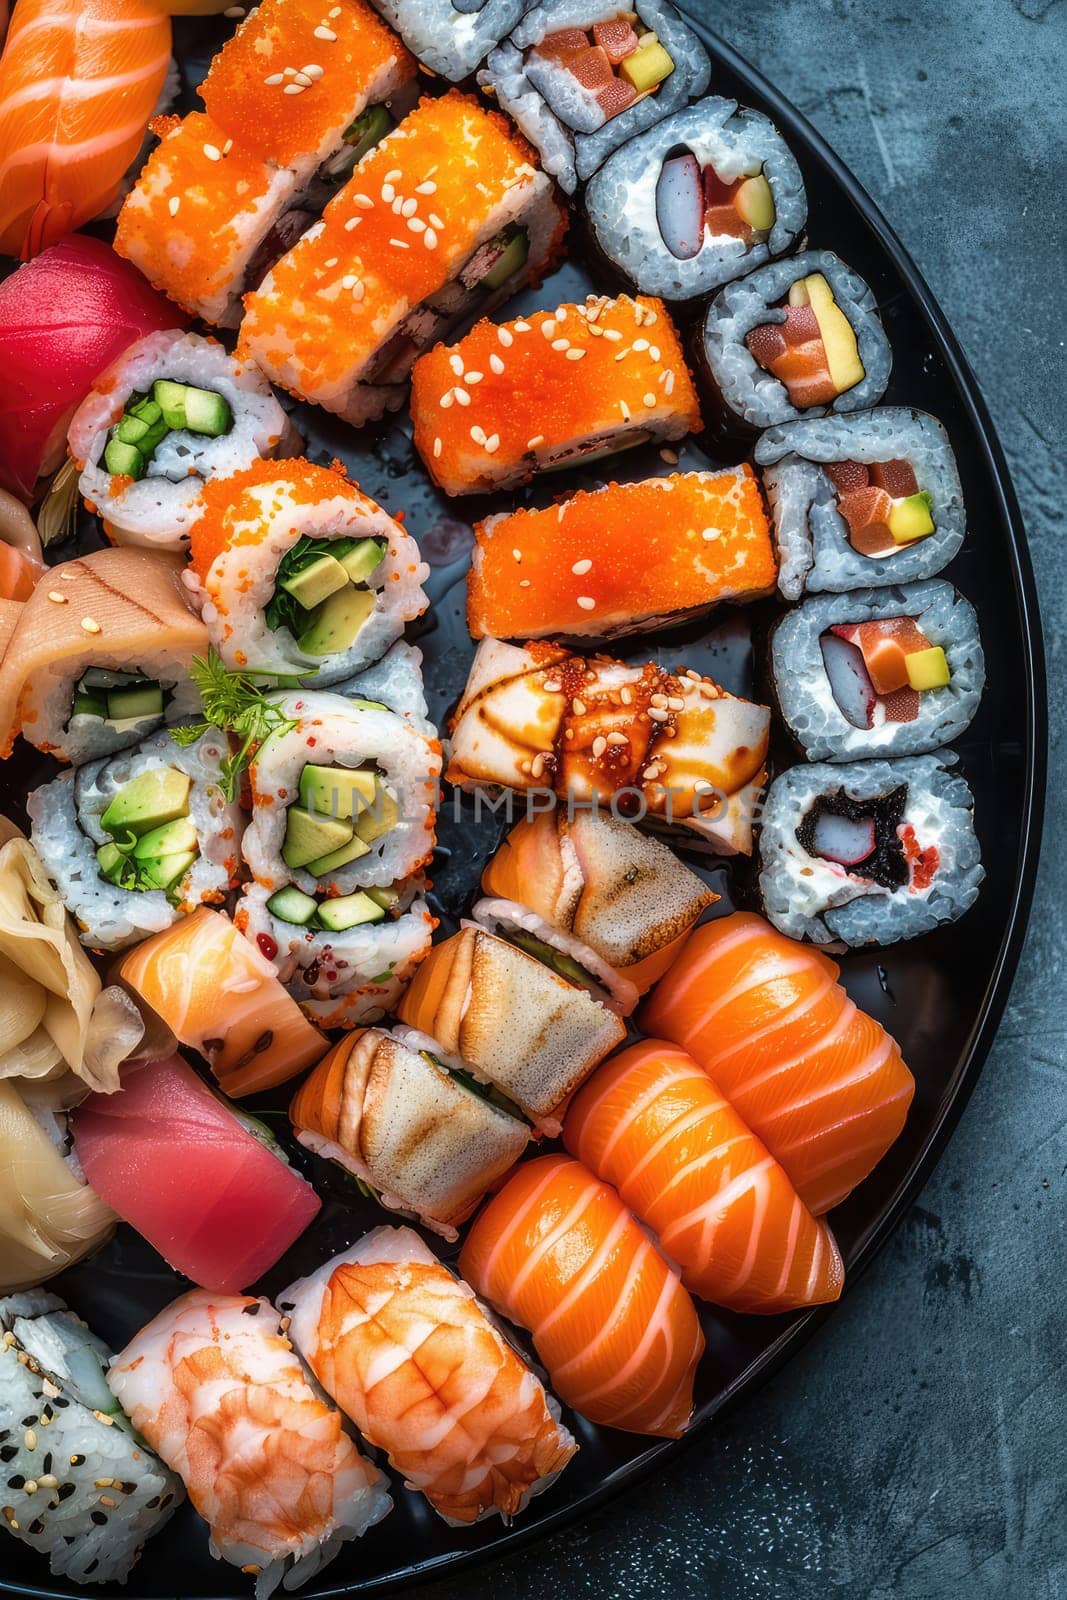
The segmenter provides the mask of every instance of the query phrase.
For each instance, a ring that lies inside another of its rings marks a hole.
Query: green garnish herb
[[[270,678],[272,687],[299,687],[299,677],[281,677],[244,670],[229,670],[214,650],[210,649],[206,660],[195,656],[190,665],[190,673],[200,692],[206,718],[204,722],[170,728],[171,737],[183,747],[193,744],[213,727],[222,730],[241,740],[239,748],[224,759],[220,767],[221,788],[226,800],[237,799],[240,779],[260,746],[273,735],[286,733],[297,725],[294,719],[287,718],[278,702],[270,700],[255,680],[264,677]]]

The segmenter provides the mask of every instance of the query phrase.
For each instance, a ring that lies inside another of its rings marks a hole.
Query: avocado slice
[[[318,908],[318,920],[325,929],[335,932],[341,932],[361,924],[382,921],[385,913],[366,892],[357,892],[350,895],[338,897],[322,902]]]
[[[230,431],[233,421],[231,409],[224,397],[215,392],[190,386],[186,391],[185,400],[186,427],[192,431],[206,436],[218,437]]]
[[[299,784],[299,798],[301,806],[315,815],[336,818],[352,818],[374,804],[377,784],[375,774],[371,771],[307,764],[302,771]]]
[[[386,547],[384,542],[368,538],[359,541],[345,554],[337,558],[351,582],[362,583],[371,575],[384,558]]]
[[[190,779],[185,773],[170,767],[161,767],[148,770],[126,784],[113,798],[101,817],[101,825],[110,833],[129,831],[139,836],[165,823],[187,815]]]
[[[133,851],[133,857],[139,863],[152,861],[164,856],[198,852],[198,836],[195,826],[189,817],[183,816],[156,827],[139,837]]]
[[[146,684],[110,691],[107,696],[107,716],[110,721],[137,720],[163,715],[163,691],[156,685]]]
[[[525,228],[517,227],[514,233],[505,245],[502,253],[481,280],[481,287],[492,290],[500,287],[527,262],[529,251],[529,236]]]
[[[932,498],[928,491],[922,491],[894,502],[889,513],[888,526],[895,543],[906,544],[930,535],[936,530],[932,515]]]
[[[356,817],[354,827],[356,836],[369,845],[390,831],[399,821],[399,805],[394,797],[379,779],[371,806]]]
[[[108,441],[104,451],[104,464],[107,471],[114,476],[127,476],[136,480],[141,478],[144,474],[146,462],[137,446],[123,441],[115,437]]]
[[[182,429],[186,427],[185,407],[186,385],[168,380],[156,380],[153,385],[152,400],[159,406],[162,418],[171,429]]]
[[[173,854],[168,854],[149,860],[138,862],[140,876],[146,886],[166,891],[181,880],[197,858],[197,851],[190,851]]]
[[[375,701],[357,697],[353,697],[350,702],[353,707],[357,709],[374,709],[384,711],[390,709],[382,702]]]
[[[130,414],[124,414],[116,427],[114,436],[117,441],[137,446],[150,431],[150,424]]]
[[[345,845],[306,864],[305,870],[317,877],[336,871],[369,852],[369,846],[354,833]]]
[[[109,842],[97,848],[96,857],[101,875],[108,881],[121,886],[123,877],[131,871],[126,854],[114,843]]]
[[[287,813],[285,842],[281,852],[283,861],[292,871],[300,868],[341,848],[351,841],[353,834],[351,822],[324,816],[318,816],[294,804]]]
[[[266,903],[267,909],[279,919],[295,925],[305,926],[310,922],[317,909],[317,904],[314,899],[293,886],[287,886],[270,897]]]
[[[282,579],[278,586],[294,597],[306,610],[310,611],[334,593],[348,585],[349,579],[345,567],[331,555],[323,555],[288,577]]]
[[[375,610],[376,596],[371,590],[356,588],[349,584],[345,588],[330,596],[313,611],[304,632],[297,639],[298,647],[309,655],[322,656],[343,652],[351,647],[363,625]]]
[[[148,397],[134,404],[128,404],[126,410],[126,416],[138,419],[148,426],[153,425],[163,420],[161,407],[153,400]]]
[[[511,942],[568,981],[586,988],[601,989],[598,980],[573,958],[523,929],[514,928],[508,930],[507,937]]]

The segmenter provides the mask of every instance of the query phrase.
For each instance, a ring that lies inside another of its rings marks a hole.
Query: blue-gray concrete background
[[[1067,81],[1067,6],[1056,0],[715,0],[683,0],[770,77],[815,123],[882,207],[943,305],[980,380],[1014,472],[1040,587],[1050,674],[1053,759],[1043,869],[1019,976],[994,1049],[973,1099],[938,1170],[890,1245],[814,1343],[753,1401],[732,1414],[661,1476],[570,1531],[478,1572],[410,1593],[411,1600],[518,1600],[557,1593],[569,1600],[718,1600],[1062,1600],[1067,1594],[1067,1411],[1064,1322],[1067,1011],[1065,924],[1067,839],[1063,737],[1064,609],[1067,604],[1063,360],[1067,299],[1064,265],[1064,88]]]

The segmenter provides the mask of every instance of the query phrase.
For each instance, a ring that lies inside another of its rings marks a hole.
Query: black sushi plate
[[[1045,779],[1047,727],[1040,626],[1023,525],[1001,451],[974,376],[922,277],[866,193],[806,120],[736,53],[694,20],[712,55],[711,91],[759,108],[775,121],[800,161],[809,193],[809,242],[836,250],[873,288],[895,356],[886,403],[919,407],[944,421],[957,455],[970,521],[963,549],[946,574],[977,607],[988,668],[986,696],[957,753],[976,800],[976,819],[987,875],[976,905],[959,923],[910,943],[842,959],[842,979],[851,996],[895,1035],[918,1085],[905,1130],[871,1177],[830,1217],[852,1283],[881,1249],[935,1166],[976,1083],[1005,1005],[1023,942],[1038,858]],[[372,1594],[477,1565],[570,1523],[700,1442],[721,1412],[753,1392],[835,1314],[835,1307],[779,1318],[740,1317],[701,1307],[708,1348],[699,1370],[694,1421],[683,1441],[661,1442],[601,1428],[564,1413],[581,1446],[578,1455],[549,1491],[533,1501],[512,1528],[492,1519],[466,1531],[449,1528],[393,1475],[395,1510],[300,1591],[309,1596]],[[431,610],[411,634],[421,648],[432,715],[442,724],[462,689],[473,650],[463,620],[469,521],[507,506],[502,496],[450,503],[431,486],[415,452],[406,413],[358,432],[310,407],[294,411],[314,460],[341,459],[363,488],[393,512],[402,510],[431,567]],[[251,1581],[209,1555],[207,1529],[187,1505],[148,1546],[124,1589],[82,1589],[50,1576],[43,1561],[14,1540],[4,1540],[0,1594],[29,1596],[85,1594],[193,1599],[251,1594]],[[54,1288],[117,1349],[186,1286],[130,1229],[122,1227],[108,1248],[55,1280]],[[322,1214],[257,1289],[272,1295],[390,1216],[358,1194],[344,1174],[305,1153],[288,1136],[283,1089],[248,1106],[268,1113],[295,1164],[312,1179],[323,1200]],[[734,692],[764,694],[760,638],[777,608],[767,604],[640,640],[622,653],[706,670]],[[445,932],[462,916],[505,825],[500,816],[478,822],[448,794],[441,819],[433,898]],[[508,316],[619,286],[593,257],[576,214],[570,260],[547,284],[509,305]],[[213,18],[175,24],[186,106],[228,24]],[[683,843],[680,853],[724,896],[716,913],[753,903],[751,862],[724,864]],[[588,468],[512,498],[510,503],[546,503],[563,490],[603,482]],[[667,470],[654,447],[615,458],[610,475],[638,478]],[[25,753],[7,767],[19,795],[46,775]],[[711,460],[698,444],[680,450],[682,469]],[[774,753],[779,766],[798,758],[782,744]]]

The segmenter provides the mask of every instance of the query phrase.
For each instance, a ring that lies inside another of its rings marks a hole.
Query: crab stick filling
[[[828,406],[866,377],[853,327],[836,302],[830,284],[822,274],[817,273],[796,281],[790,288],[782,320],[759,325],[746,334],[745,343],[755,361],[785,386],[791,405],[800,410],[813,406]]]
[[[526,73],[560,119],[580,132],[592,132],[657,89],[673,73],[675,63],[658,38],[633,11],[622,11],[614,18],[592,24],[589,28],[568,27],[546,36],[526,54]]]
[[[702,166],[694,152],[681,145],[668,153],[662,164],[656,188],[656,220],[665,245],[677,259],[691,259],[699,253],[707,237],[736,238],[747,247],[765,240],[774,226],[776,211],[773,195],[761,163],[756,163],[734,179],[722,178],[710,162]]]
[[[944,649],[931,643],[912,617],[903,616],[851,624],[833,625],[820,640],[829,687],[839,708],[852,726],[869,729],[891,723],[913,722],[919,715],[921,697],[949,686],[951,675]]]
[[[841,792],[819,796],[797,827],[797,840],[809,855],[845,869],[846,875],[863,879],[891,891],[906,889],[917,893],[929,888],[940,866],[940,852],[935,844],[921,844],[914,825],[905,819],[908,792],[906,784],[884,795],[858,799]]]
[[[886,556],[935,532],[932,496],[920,488],[912,465],[907,460],[893,460],[882,463],[838,462],[825,464],[823,469],[836,491],[837,507],[847,527],[849,541],[858,553],[871,557]]]

